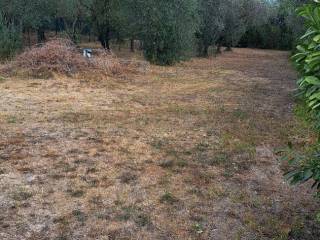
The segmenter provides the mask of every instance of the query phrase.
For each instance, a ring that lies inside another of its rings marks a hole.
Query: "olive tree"
[[[89,17],[89,12],[88,10],[82,2],[77,0],[58,0],[60,1],[56,1],[56,17],[55,21],[56,27],[56,31],[60,30],[64,30],[68,36],[73,42],[77,42],[79,37],[79,34],[86,23],[84,22],[88,21]]]
[[[85,4],[90,12],[90,16],[94,30],[102,47],[106,49],[110,49],[110,41],[112,38],[112,34],[117,33],[119,30],[123,21],[121,17],[121,4],[119,0],[91,0]]]
[[[223,22],[224,24],[224,28],[221,35],[221,39],[223,43],[227,48],[227,50],[231,50],[232,47],[238,44],[243,34],[245,33],[246,29],[246,24],[244,10],[244,4],[243,6],[244,1],[234,0],[225,0],[222,7],[223,7],[224,17]]]
[[[145,55],[148,60],[154,63],[162,65],[170,65],[187,57],[188,50],[190,50],[194,43],[194,36],[197,26],[197,0],[165,0],[161,1],[153,0],[141,0],[137,1],[140,11],[141,22],[142,26],[140,28],[141,32],[139,34],[142,41]]]
[[[224,29],[224,12],[225,8],[223,8],[223,4],[224,0],[200,0],[199,9],[199,13],[200,19],[199,24],[199,28],[196,34],[198,42],[198,50],[199,56],[204,56],[204,57],[208,56],[208,50],[210,46],[215,46],[217,42],[221,36],[222,32]]]

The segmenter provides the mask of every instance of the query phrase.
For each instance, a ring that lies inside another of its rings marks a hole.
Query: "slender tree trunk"
[[[31,46],[31,39],[30,28],[28,28],[28,44],[30,48]]]
[[[77,41],[77,28],[78,18],[76,18],[73,23],[72,26],[72,40],[75,44]]]
[[[139,39],[138,49],[140,50],[144,50],[144,42],[140,40]]]
[[[198,57],[204,57],[202,56],[203,54],[203,45],[199,40],[197,52],[198,53]]]
[[[203,57],[208,57],[209,55],[209,45],[204,45],[203,50]]]
[[[221,54],[222,53],[221,48],[221,43],[218,43],[217,48],[217,54]]]
[[[41,27],[39,29],[38,27],[37,33],[37,37],[38,43],[41,43],[45,41],[46,40],[45,33],[44,29]]]
[[[106,29],[106,31],[100,31],[98,39],[104,49],[110,50],[110,29]]]
[[[135,52],[135,43],[133,38],[131,38],[130,41],[130,48],[131,52]]]
[[[55,36],[57,36],[59,27],[59,21],[57,17],[55,20]]]

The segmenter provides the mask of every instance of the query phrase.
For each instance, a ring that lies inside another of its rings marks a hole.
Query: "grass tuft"
[[[162,203],[166,203],[171,205],[176,203],[179,202],[179,199],[175,197],[172,193],[168,192],[165,193],[161,196],[160,201]]]

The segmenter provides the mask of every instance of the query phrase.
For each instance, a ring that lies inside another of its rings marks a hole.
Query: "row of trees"
[[[0,55],[7,57],[12,56],[13,50],[21,47],[22,35],[29,35],[36,31],[38,42],[46,41],[46,31],[64,32],[75,42],[79,41],[79,36],[93,34],[105,49],[110,49],[110,40],[116,40],[120,42],[126,39],[130,39],[132,43],[136,40],[141,40],[146,58],[152,62],[160,64],[172,64],[190,55],[196,48],[200,56],[207,56],[212,46],[219,51],[222,44],[229,49],[239,44],[243,46],[273,48],[290,48],[296,32],[300,32],[299,25],[292,21],[293,9],[303,1],[299,0],[280,0],[276,1],[264,0],[31,0],[27,1],[19,0],[0,0]]]
[[[254,19],[260,21],[253,24],[249,24],[245,34],[242,38],[240,42],[240,46],[247,47],[254,47],[272,49],[278,49],[291,50],[296,45],[300,35],[305,29],[302,18],[296,14],[296,9],[306,3],[310,2],[310,0],[282,0],[277,2],[277,4],[269,4],[268,7],[260,8],[260,11],[256,13],[260,14],[260,17]]]

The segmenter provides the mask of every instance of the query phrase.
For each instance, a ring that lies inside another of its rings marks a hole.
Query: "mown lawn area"
[[[293,116],[296,74],[288,62],[288,52],[242,49],[236,49],[215,58],[190,60],[172,67],[151,66],[145,73],[128,73],[121,76],[90,80],[79,76],[75,78],[63,77],[52,79],[30,79],[0,78],[0,239],[10,240],[23,239],[173,239],[219,240],[246,239],[319,239],[319,232],[312,219],[317,208],[308,187],[300,186],[291,187],[282,179],[286,165],[281,163],[275,153],[289,142],[297,143],[306,142],[306,127]]]

